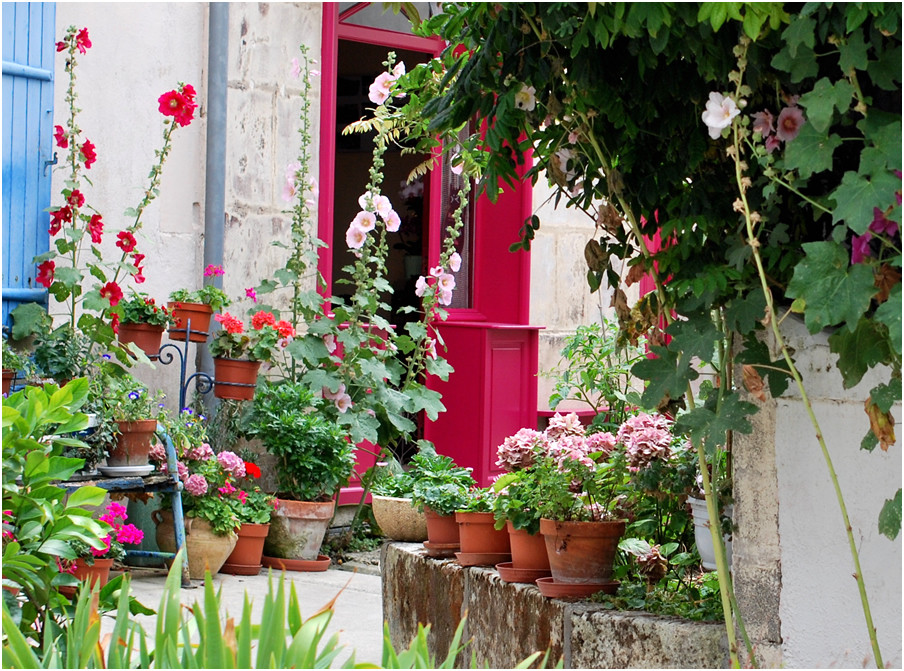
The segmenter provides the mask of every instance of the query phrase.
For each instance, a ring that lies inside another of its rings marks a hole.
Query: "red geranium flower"
[[[80,152],[84,158],[85,168],[89,170],[91,166],[96,160],[95,145],[88,140],[87,140],[80,146]]]
[[[100,214],[93,214],[88,225],[88,230],[91,236],[92,243],[99,244],[101,241],[103,230],[103,223]]]
[[[123,297],[123,292],[117,283],[110,281],[101,288],[100,293],[101,297],[108,299],[111,307],[116,307]]]
[[[276,326],[276,319],[272,313],[263,311],[260,311],[252,317],[251,323],[254,330],[259,330],[266,325]]]
[[[50,287],[53,281],[55,266],[54,261],[49,260],[42,263],[38,266],[38,273],[36,278],[36,282],[42,285],[46,288]]]
[[[127,253],[131,252],[135,249],[137,242],[133,234],[128,231],[122,231],[117,234],[117,239],[116,246],[117,246]]]
[[[56,143],[59,148],[68,148],[68,139],[65,133],[64,128],[60,125],[56,125],[54,135]]]
[[[76,36],[76,45],[80,53],[85,54],[88,48],[92,48],[92,44],[89,37],[87,28],[85,27],[78,32]]]
[[[279,334],[282,338],[293,337],[296,335],[295,328],[288,322],[284,320],[281,320],[274,325]]]
[[[79,208],[83,206],[85,202],[85,197],[78,189],[74,189],[70,194],[67,200],[68,204],[75,208]]]
[[[256,479],[261,477],[261,471],[259,467],[254,463],[245,461],[244,463],[245,467],[246,475],[252,477]]]
[[[221,323],[226,331],[231,334],[241,334],[244,330],[244,323],[239,319],[228,313],[216,314],[214,318],[217,322]]]

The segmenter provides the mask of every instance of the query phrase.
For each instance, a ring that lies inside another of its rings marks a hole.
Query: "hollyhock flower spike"
[[[752,115],[753,121],[752,130],[761,134],[764,139],[774,132],[774,118],[767,108],[761,112],[757,112]]]
[[[376,215],[372,212],[361,210],[355,217],[351,223],[351,225],[357,227],[366,233],[374,229],[376,225]]]
[[[370,86],[368,96],[369,100],[375,104],[380,105],[384,103],[390,96],[391,90],[391,86],[395,79],[389,72],[382,72]]]
[[[717,92],[711,92],[704,112],[701,117],[702,120],[709,130],[709,134],[712,139],[718,139],[723,129],[731,125],[734,118],[741,113],[735,102],[730,97],[726,97]]]
[[[90,169],[92,164],[96,161],[95,145],[88,140],[86,140],[80,147],[80,152],[84,160],[85,169]]]
[[[85,54],[88,48],[92,48],[92,43],[89,37],[87,28],[85,27],[78,32],[76,36],[76,45],[78,50],[81,54]]]

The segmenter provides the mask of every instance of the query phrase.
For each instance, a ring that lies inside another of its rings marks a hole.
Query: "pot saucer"
[[[102,474],[109,477],[114,477],[119,476],[123,477],[134,476],[143,476],[148,475],[154,471],[156,467],[154,464],[147,464],[145,465],[119,466],[120,467],[108,466],[97,466],[97,470]]]
[[[550,571],[546,569],[534,569],[514,568],[512,561],[500,563],[495,566],[501,579],[506,582],[515,583],[524,583],[533,584],[537,579],[542,578],[550,577]]]
[[[423,545],[427,553],[427,556],[434,558],[450,558],[454,556],[456,552],[460,550],[460,543],[432,543],[428,541],[423,541]]]
[[[455,552],[455,556],[457,561],[460,565],[465,567],[470,566],[494,566],[498,563],[508,561],[512,558],[510,553],[471,553]]]
[[[329,556],[325,555],[319,555],[316,560],[287,559],[264,556],[262,560],[263,567],[272,568],[277,570],[281,570],[305,572],[318,572],[325,571],[331,566],[331,560]]]
[[[583,598],[599,592],[603,592],[607,594],[614,594],[619,586],[619,581],[612,581],[600,583],[571,583],[557,582],[551,577],[545,577],[536,579],[536,583],[542,595],[551,598]]]
[[[235,575],[248,576],[255,576],[259,574],[263,567],[261,564],[255,565],[249,565],[225,563],[221,568],[219,572]]]

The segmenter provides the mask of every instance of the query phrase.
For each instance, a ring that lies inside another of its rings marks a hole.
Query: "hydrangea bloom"
[[[671,422],[661,415],[652,415],[641,413],[625,422],[619,430],[617,438],[624,446],[630,472],[636,472],[645,468],[655,460],[668,460],[671,454],[671,443],[673,437],[671,431]]]
[[[577,414],[572,412],[565,416],[557,413],[550,419],[546,432],[549,439],[555,441],[566,435],[583,436],[586,432]]]
[[[208,492],[208,484],[204,476],[197,474],[193,474],[186,479],[184,485],[185,489],[190,495],[197,496],[202,496]]]
[[[229,451],[222,451],[217,456],[217,460],[224,469],[236,477],[245,477],[245,470],[244,461],[237,455],[233,452]]]
[[[522,428],[513,435],[505,438],[503,442],[497,449],[497,460],[496,465],[509,472],[525,469],[534,464],[536,454],[545,453],[549,448],[549,442],[545,434],[529,428]]]

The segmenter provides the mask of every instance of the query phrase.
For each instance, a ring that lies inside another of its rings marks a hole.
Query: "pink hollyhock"
[[[53,282],[55,267],[54,261],[50,260],[42,262],[38,267],[38,272],[36,278],[36,282],[47,288],[49,288]]]
[[[185,481],[184,485],[185,489],[190,495],[197,496],[202,496],[208,492],[208,484],[204,476],[197,474],[191,474]]]
[[[390,87],[394,80],[393,76],[387,72],[382,72],[370,86],[368,96],[370,101],[378,105],[382,104],[390,97]]]
[[[83,194],[77,189],[72,191],[67,199],[68,204],[74,208],[79,208],[83,206],[85,202],[85,198]]]
[[[726,97],[717,92],[711,92],[703,114],[701,118],[704,123],[708,128],[711,139],[718,139],[723,129],[731,125],[732,121],[740,112],[735,102],[730,97]]]
[[[92,164],[96,161],[95,145],[88,140],[86,140],[80,147],[80,152],[84,158],[85,168],[90,169]]]
[[[301,65],[297,57],[291,60],[291,69],[290,73],[293,79],[298,79],[301,74]]]
[[[458,252],[455,252],[450,256],[449,261],[450,268],[453,272],[457,272],[461,269],[462,258]]]
[[[434,339],[428,338],[425,343],[425,353],[426,357],[436,361],[437,358],[436,343]]]
[[[205,277],[218,276],[224,276],[225,272],[222,266],[210,264],[205,268],[204,275]]]
[[[778,139],[787,142],[794,140],[799,133],[801,128],[805,121],[803,113],[800,108],[795,106],[784,108],[779,115],[776,127],[776,135]]]
[[[374,229],[376,225],[376,216],[373,212],[365,211],[359,211],[351,223],[351,226],[355,226],[359,228],[363,231],[368,232]]]
[[[446,289],[440,289],[438,297],[438,301],[441,305],[450,306],[452,302],[453,296],[452,290]]]
[[[429,286],[427,279],[420,275],[416,281],[415,290],[416,296],[421,297],[426,293]]]
[[[340,384],[338,389],[336,392],[332,392],[328,387],[322,387],[322,395],[324,399],[329,400],[335,400],[345,394],[346,388],[345,384]]]
[[[131,252],[135,249],[137,242],[133,234],[128,231],[120,231],[117,235],[117,239],[116,246],[120,248],[123,252],[127,253]]]
[[[276,324],[276,320],[272,312],[260,311],[252,316],[251,323],[253,330],[260,330],[267,325],[273,326]]]
[[[89,37],[87,28],[83,28],[76,34],[76,45],[78,50],[81,54],[85,54],[88,48],[93,47]]]
[[[68,139],[65,132],[64,128],[60,125],[56,125],[55,128],[54,136],[57,146],[64,149],[68,148]]]
[[[246,288],[245,291],[246,298],[250,298],[255,304],[257,301],[257,296],[255,291],[254,288]]]
[[[765,138],[765,146],[767,153],[771,154],[774,150],[780,146],[781,141],[776,135],[770,135]]]
[[[123,297],[123,293],[119,285],[115,282],[110,281],[101,288],[100,293],[101,297],[108,299],[111,307],[116,307]]]
[[[870,243],[872,236],[869,230],[862,235],[853,237],[851,245],[851,263],[856,264],[863,263],[866,258],[871,257]]]
[[[373,198],[373,206],[377,213],[385,220],[389,215],[392,210],[392,206],[388,197],[382,194],[380,194]]]
[[[752,131],[759,132],[765,138],[774,132],[774,117],[766,108],[761,112],[757,112],[752,115],[753,119]]]
[[[88,231],[91,237],[92,243],[97,244],[101,243],[104,223],[103,222],[100,214],[95,214],[91,216],[88,226]]]
[[[351,249],[360,249],[365,244],[367,237],[367,233],[353,223],[349,227],[346,234],[346,244]]]
[[[384,220],[386,224],[386,230],[389,232],[396,232],[400,229],[401,223],[401,219],[397,212],[391,210],[388,215]]]
[[[323,336],[323,342],[329,354],[331,354],[335,352],[337,348],[336,339],[334,334],[327,334]]]
[[[349,394],[344,394],[334,400],[334,403],[339,412],[344,414],[352,405],[352,400]]]

